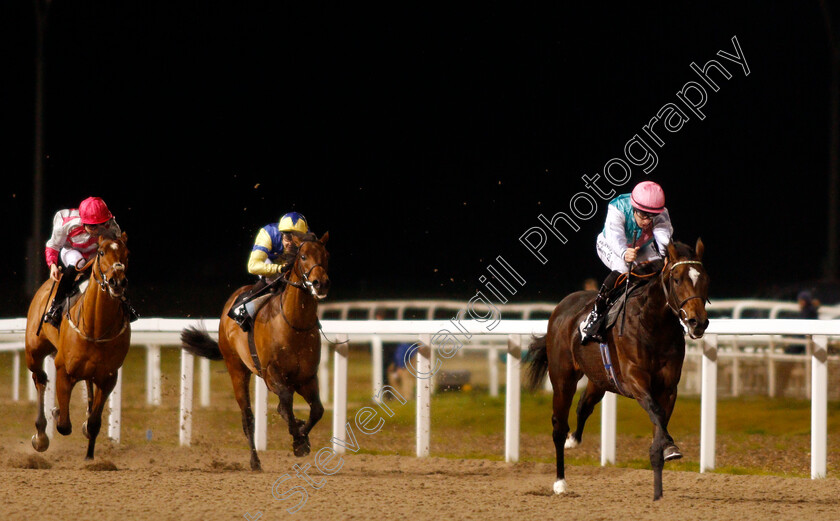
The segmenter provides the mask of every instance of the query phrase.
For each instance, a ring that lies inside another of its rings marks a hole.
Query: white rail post
[[[814,351],[812,356],[811,367],[812,372],[811,381],[812,388],[811,393],[812,409],[811,420],[811,479],[826,478],[827,454],[827,406],[828,388],[827,355],[828,337],[823,335],[813,335]]]
[[[499,385],[498,356],[498,352],[496,348],[491,346],[488,350],[489,378],[489,393],[491,397],[497,397],[499,394]]]
[[[701,341],[701,346],[703,350],[702,363],[701,408],[700,473],[715,469],[716,423],[717,377],[717,349],[718,345],[717,336],[708,334]]]
[[[20,351],[14,351],[12,365],[12,399],[15,401],[19,401],[20,395],[19,396],[20,376]]]
[[[199,362],[200,368],[200,405],[207,408],[210,404],[210,360],[206,358],[201,358]]]
[[[416,389],[416,457],[428,457],[430,453],[430,416],[431,394],[431,377],[422,378],[418,377]],[[429,375],[431,371],[431,335],[423,333],[420,337],[421,347],[416,351],[417,355],[416,367],[419,375]]]
[[[520,429],[520,391],[521,340],[520,335],[509,335],[508,340],[506,368],[505,431],[505,462],[515,462],[519,461]]]
[[[732,393],[733,397],[739,397],[741,392],[740,373],[740,359],[736,356],[732,358]]]
[[[606,392],[601,403],[601,465],[615,464],[616,458],[616,437],[617,395],[611,392]]]
[[[47,383],[44,394],[44,411],[47,419],[46,434],[52,439],[55,434],[55,420],[52,411],[55,407],[56,393],[55,381],[56,373],[54,355],[50,355],[44,358],[43,364],[47,377]]]
[[[160,345],[147,345],[147,366],[146,371],[147,383],[147,404],[157,406],[161,405],[161,356]]]
[[[766,352],[767,361],[768,365],[768,377],[767,381],[768,389],[768,396],[772,398],[776,396],[777,369],[773,355],[772,349],[768,348]]]
[[[813,365],[811,362],[815,349],[813,337],[808,337],[806,344],[806,354],[804,362],[805,386],[805,391],[806,399],[810,400],[812,397],[812,381]]]
[[[109,398],[110,411],[108,427],[108,437],[115,443],[120,443],[121,437],[121,412],[122,376],[122,368],[119,368],[117,374],[117,382]]]
[[[267,419],[268,391],[264,379],[255,375],[254,382],[254,437],[255,449],[259,451],[265,451],[267,447]]]
[[[383,365],[383,347],[382,338],[378,335],[373,335],[371,342],[372,368],[372,376],[373,396],[378,396],[380,391],[384,384]]]
[[[318,370],[319,393],[322,398],[322,402],[325,406],[331,403],[329,372],[329,345],[322,343],[320,348],[321,352],[320,357],[320,362]]]
[[[181,367],[180,400],[179,435],[179,440],[180,446],[190,446],[191,440],[192,415],[193,403],[194,357],[191,353],[181,349]]]
[[[345,441],[347,410],[347,384],[348,352],[347,335],[337,335],[336,341],[339,342],[333,346],[334,353],[333,384],[334,397],[333,402],[333,439],[336,440],[333,444],[333,450],[337,453],[342,454],[346,451],[343,442]]]

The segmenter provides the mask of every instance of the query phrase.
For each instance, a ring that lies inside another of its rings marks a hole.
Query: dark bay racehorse
[[[329,233],[318,239],[311,233],[296,241],[297,251],[283,291],[274,294],[258,311],[252,331],[258,361],[254,361],[250,351],[248,335],[228,315],[228,311],[238,295],[249,287],[239,288],[227,301],[222,312],[219,328],[219,342],[212,340],[206,332],[195,328],[186,328],[181,335],[183,349],[196,355],[216,360],[224,359],[233,384],[235,397],[242,413],[242,425],[251,450],[251,470],[261,470],[261,464],[254,445],[254,423],[249,388],[252,373],[263,377],[268,388],[279,397],[278,413],[287,421],[293,440],[293,449],[296,456],[304,456],[310,453],[309,432],[322,416],[324,409],[320,400],[317,373],[320,361],[320,333],[316,302],[326,297],[330,284],[328,273],[329,254],[325,247]],[[295,391],[311,406],[307,422],[295,418],[292,406]]]
[[[700,338],[708,325],[705,303],[707,299],[709,280],[701,261],[704,248],[702,241],[698,239],[694,250],[682,243],[671,243],[667,249],[667,258],[653,264],[656,274],[650,282],[631,293],[627,303],[623,336],[614,327],[607,336],[610,358],[614,367],[617,386],[609,377],[596,342],[581,345],[580,324],[592,309],[595,291],[583,291],[570,294],[559,303],[550,318],[546,336],[536,338],[529,348],[533,356],[528,380],[532,389],[537,387],[547,371],[553,388],[553,439],[556,451],[557,476],[554,486],[555,493],[560,494],[567,490],[564,466],[564,448],[571,448],[580,443],[585,422],[607,390],[635,399],[648,414],[654,426],[654,436],[650,451],[650,460],[654,475],[654,501],[662,497],[662,473],[664,462],[683,457],[667,429],[675,403],[685,352],[684,326],[692,338]],[[570,429],[568,418],[577,383],[585,373],[589,382],[578,403],[576,431],[567,437]]]
[[[89,441],[86,459],[93,459],[96,439],[101,427],[101,417],[106,400],[116,385],[119,369],[123,363],[129,348],[131,332],[129,318],[122,300],[127,284],[125,275],[128,255],[125,233],[118,239],[99,238],[97,254],[87,266],[91,271],[91,280],[84,292],[64,316],[59,330],[48,324],[41,325],[42,314],[53,297],[54,285],[48,280],[37,290],[28,310],[25,340],[26,360],[38,393],[38,416],[36,422],[37,433],[32,437],[33,447],[40,452],[47,450],[50,441],[45,431],[47,422],[44,409],[44,395],[47,377],[42,365],[45,357],[55,352],[57,410],[48,412],[57,415],[56,430],[63,435],[69,435],[73,429],[68,412],[72,390],[77,382],[84,380],[87,386],[87,418],[82,429]]]

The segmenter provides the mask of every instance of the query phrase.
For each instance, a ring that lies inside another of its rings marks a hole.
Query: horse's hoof
[[[558,480],[554,483],[553,488],[554,493],[558,495],[563,494],[568,490],[567,485],[565,479],[561,479],[563,480]]]
[[[72,425],[69,425],[65,428],[60,425],[56,424],[56,429],[61,435],[66,436],[70,435],[72,432]]]
[[[260,472],[262,471],[260,459],[255,455],[252,455],[252,457],[250,463],[251,470],[256,472]]]
[[[45,434],[42,435],[36,434],[33,435],[31,440],[33,448],[38,452],[43,452],[47,450],[49,446],[50,442],[49,437]]]
[[[663,453],[664,461],[668,461],[680,459],[682,458],[682,454],[679,448],[675,445],[670,445],[664,449]]]
[[[82,432],[86,439],[90,440],[90,436],[89,433],[87,429],[87,421],[84,421],[82,427]]]
[[[580,443],[572,434],[569,434],[565,442],[564,447],[566,449],[572,449],[577,447]]]
[[[308,437],[299,442],[297,441],[293,442],[293,447],[294,453],[296,457],[302,457],[308,455],[310,452],[310,443]]]

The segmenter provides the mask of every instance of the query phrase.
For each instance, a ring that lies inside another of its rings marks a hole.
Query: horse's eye
[[[675,284],[679,285],[681,283],[681,279],[679,278],[675,278],[674,280]]]
[[[302,255],[301,256],[301,260],[305,261],[306,259],[306,255],[304,254]]]
[[[99,250],[98,253],[99,256],[104,256],[104,250]]]

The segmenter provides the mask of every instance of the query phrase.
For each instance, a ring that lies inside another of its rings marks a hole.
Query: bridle
[[[671,302],[671,294],[672,272],[677,266],[690,264],[702,266],[703,265],[701,261],[691,260],[686,260],[673,263],[667,273],[668,277],[667,285],[664,280],[666,270],[663,268],[661,276],[663,280],[661,281],[667,304],[671,310],[685,325],[687,317],[683,306],[688,302],[694,299],[700,299],[709,302],[708,298],[700,295],[693,295],[683,299],[676,308]]]
[[[110,298],[123,300],[122,296],[115,296],[110,290],[110,286],[102,269],[100,260],[103,254],[103,250],[98,248],[96,258],[93,262],[95,269],[92,273],[91,277],[99,286],[100,290],[106,293]],[[115,335],[109,337],[95,338],[90,337],[82,332],[81,328],[74,323],[70,313],[70,309],[67,309],[67,315],[68,323],[75,332],[86,341],[97,343],[103,343],[108,342],[117,338],[125,331],[129,323],[128,319],[124,314],[122,326]],[[115,271],[125,271],[125,264],[117,262],[112,264],[108,271],[110,275]],[[82,325],[83,311],[83,304],[80,304],[77,314],[79,321],[79,325]],[[97,272],[99,276],[98,281],[96,276]]]
[[[300,258],[300,248],[299,246],[293,262],[293,269],[302,282],[297,282],[293,281],[288,278],[288,272],[282,276],[283,281],[288,285],[300,290],[309,292],[314,298],[316,302],[323,299],[323,296],[318,295],[313,283],[309,278],[312,271],[317,267],[324,267],[320,264],[314,264],[304,273],[297,263]],[[314,324],[305,328],[298,327],[292,324],[285,313],[283,305],[283,296],[281,293],[280,304],[281,315],[288,326],[294,330],[300,332],[304,332],[309,331],[317,326],[320,327],[320,322],[317,317]]]

